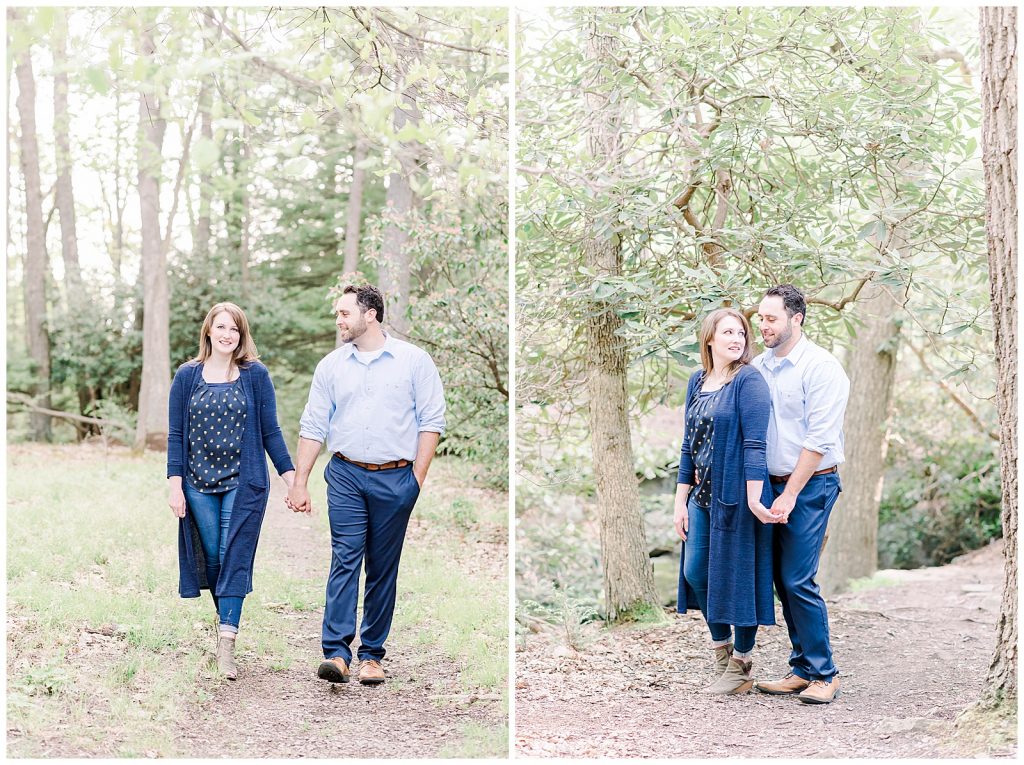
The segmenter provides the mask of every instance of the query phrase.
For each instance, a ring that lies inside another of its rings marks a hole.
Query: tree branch
[[[927,361],[924,352],[908,341],[907,345],[915,353],[924,369],[932,378],[950,397],[968,416],[979,428],[981,432],[998,442],[1000,438],[997,432],[987,428],[977,413],[945,380],[938,377]]]
[[[409,38],[417,41],[429,44],[442,46],[451,49],[469,53],[475,53],[488,56],[496,55],[495,52],[486,49],[478,48],[469,48],[450,43],[417,36],[406,30],[399,27],[378,14],[374,14],[374,19],[380,23]]]

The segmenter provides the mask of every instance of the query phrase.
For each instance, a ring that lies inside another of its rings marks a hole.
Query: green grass
[[[896,585],[898,582],[890,577],[885,576],[882,572],[877,572],[872,576],[854,579],[849,581],[848,586],[850,592],[862,592]]]
[[[52,756],[55,749],[69,756],[182,756],[176,726],[188,706],[210,700],[214,676],[212,658],[215,618],[209,597],[182,600],[178,595],[177,522],[167,507],[162,454],[133,457],[123,450],[19,445],[8,449],[7,577],[8,631],[8,757]],[[465,546],[487,531],[487,524],[506,524],[507,500],[488,501],[486,493],[470,489],[450,497],[460,467],[439,461],[429,480],[445,479],[446,492],[428,492],[418,508],[433,524],[431,546],[407,545],[403,556],[393,640],[421,644],[427,655],[446,654],[462,668],[465,688],[505,692],[507,680],[507,579],[454,570],[452,561],[467,558]],[[323,580],[290,577],[261,550],[257,557],[255,589],[244,613],[246,647],[264,659],[273,672],[310,659],[286,639],[294,624],[283,616],[322,607]],[[329,537],[322,469],[315,469],[310,488],[318,511],[312,522],[325,540]],[[488,750],[494,735],[468,729],[459,746],[463,756]]]
[[[446,744],[438,753],[438,758],[485,758],[504,759],[508,758],[509,734],[507,725],[497,726],[486,726],[476,722],[470,722],[462,725],[459,732],[459,738]]]

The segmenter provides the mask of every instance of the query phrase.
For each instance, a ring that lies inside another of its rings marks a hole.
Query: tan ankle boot
[[[237,677],[237,669],[234,657],[235,641],[234,639],[219,637],[217,646],[216,657],[218,669],[220,673],[230,680],[235,680]]]
[[[729,660],[733,653],[734,647],[732,643],[714,648],[715,662],[715,674],[716,678],[721,676],[725,672],[728,667]]]
[[[730,657],[727,668],[723,674],[709,687],[705,689],[707,693],[718,695],[732,695],[745,693],[749,691],[754,684],[751,676],[752,662]]]

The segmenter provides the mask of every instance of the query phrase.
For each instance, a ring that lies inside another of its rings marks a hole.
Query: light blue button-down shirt
[[[762,374],[771,389],[772,411],[767,434],[767,461],[769,474],[782,476],[793,473],[803,448],[823,455],[818,469],[826,469],[845,462],[843,423],[850,385],[848,377],[838,360],[829,352],[803,336],[785,357],[776,357],[774,349],[768,349],[751,362]]]
[[[300,437],[326,443],[330,452],[340,452],[355,461],[379,464],[401,459],[412,460],[416,457],[419,432],[443,433],[445,426],[445,403],[440,375],[429,354],[416,346],[388,335],[380,353],[366,362],[360,359],[353,344],[346,343],[323,358],[316,367],[307,403],[300,420]]]

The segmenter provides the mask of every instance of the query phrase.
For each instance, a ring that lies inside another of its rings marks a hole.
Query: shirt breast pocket
[[[412,382],[411,378],[405,377],[400,377],[395,379],[389,380],[384,385],[385,396],[387,403],[395,405],[408,405],[412,398]]]
[[[798,420],[803,418],[804,412],[804,402],[802,391],[783,391],[780,396],[779,405],[779,412],[783,419],[790,420]]]

